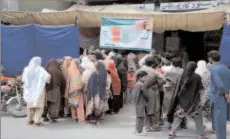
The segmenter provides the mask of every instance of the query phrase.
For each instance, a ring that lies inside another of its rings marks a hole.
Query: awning
[[[102,16],[112,17],[131,18],[139,18],[144,17],[153,19],[153,31],[156,32],[160,32],[168,30],[179,30],[196,31],[200,31],[215,30],[219,29],[223,26],[224,20],[225,15],[223,11],[217,8],[212,8],[214,9],[205,10],[194,12],[189,12],[169,13],[163,12],[141,13],[134,13],[112,12],[97,11],[97,12],[86,10],[88,11],[79,11],[78,19],[78,23],[79,25],[90,26],[100,26],[100,20]]]
[[[220,29],[223,25],[225,18],[225,12],[230,11],[230,7],[228,5],[199,11],[170,13],[168,12],[148,12],[130,7],[127,5],[113,5],[109,6],[74,6],[69,9],[65,11],[55,12],[42,13],[26,12],[3,12],[3,21],[9,22],[15,25],[30,24],[35,23],[33,24],[50,25],[63,25],[74,24],[77,16],[77,22],[80,27],[100,27],[100,21],[101,17],[107,17],[130,18],[148,18],[152,19],[153,32],[162,32],[168,30],[183,30],[195,32],[196,31],[203,31],[216,30]]]
[[[77,15],[77,12],[73,11],[64,11],[62,12],[57,12],[39,13],[35,13],[26,12],[28,13],[20,12],[2,12],[2,20],[6,22],[8,22],[14,25],[19,25],[32,24],[49,25],[66,25],[75,24],[75,19]]]

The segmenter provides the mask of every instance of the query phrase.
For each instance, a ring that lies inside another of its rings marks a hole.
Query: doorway
[[[185,47],[188,54],[189,58],[190,61],[194,61],[196,62],[202,59],[206,59],[206,55],[204,41],[204,32],[192,32],[184,31],[180,31],[179,30],[178,35],[181,39],[182,43],[181,41],[182,46],[184,46]]]

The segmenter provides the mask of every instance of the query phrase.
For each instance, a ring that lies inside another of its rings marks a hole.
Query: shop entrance
[[[179,30],[180,31],[166,31],[165,34],[165,38],[170,37],[172,37],[173,32],[174,33],[178,34],[177,35],[181,40],[180,44],[180,48],[181,48],[185,47],[188,54],[190,60],[192,61],[207,60],[207,53],[212,50],[219,50],[222,34],[222,29],[219,29],[221,30],[202,32],[191,32]]]
[[[178,35],[181,39],[181,44],[184,48],[185,47],[189,57],[189,60],[193,61],[197,61],[196,62],[202,59],[206,59],[206,55],[204,41],[204,32],[194,32],[182,31],[178,31]]]

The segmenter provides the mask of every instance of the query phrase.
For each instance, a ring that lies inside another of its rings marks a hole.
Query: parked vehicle
[[[1,103],[0,110],[8,113],[15,117],[24,117],[27,115],[26,112],[26,103],[23,98],[22,82],[21,81],[20,77],[16,77],[16,76],[11,79],[9,77],[9,80],[1,82]]]

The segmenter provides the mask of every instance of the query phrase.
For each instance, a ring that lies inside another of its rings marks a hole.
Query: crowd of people
[[[22,77],[24,84],[24,98],[27,103],[28,111],[27,117],[29,125],[41,126],[42,117],[44,122],[57,122],[57,118],[64,116],[72,116],[73,122],[78,122],[83,124],[87,121],[91,124],[99,125],[105,114],[117,114],[124,104],[130,103],[135,105],[136,113],[136,122],[135,135],[144,135],[148,132],[156,132],[161,130],[162,125],[167,124],[168,129],[170,129],[169,138],[174,138],[178,129],[187,129],[187,119],[190,118],[194,119],[199,139],[205,139],[205,124],[207,120],[213,122],[212,131],[216,133],[217,139],[226,139],[227,103],[229,101],[230,77],[230,71],[227,66],[220,64],[220,55],[218,51],[212,51],[208,54],[209,62],[202,60],[198,62],[190,61],[185,61],[177,55],[168,52],[161,54],[157,54],[154,50],[148,54],[143,52],[127,51],[119,53],[112,51],[100,50],[98,49],[88,55],[86,51],[77,59],[67,56],[62,59],[53,59],[49,60],[44,69],[42,66],[42,59],[39,57],[33,57],[27,67],[25,67]]]

